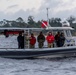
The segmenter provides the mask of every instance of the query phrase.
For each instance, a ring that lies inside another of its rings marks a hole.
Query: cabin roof
[[[13,27],[9,28],[11,27],[8,27],[4,28],[0,28],[0,30],[45,30],[43,29],[48,30],[75,30],[71,27],[54,27],[42,28],[23,28]]]
[[[70,27],[49,27],[45,29],[49,30],[74,30],[74,28]]]

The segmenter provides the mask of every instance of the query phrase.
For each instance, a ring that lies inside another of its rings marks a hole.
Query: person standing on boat
[[[30,44],[30,48],[35,48],[36,39],[33,33],[32,32],[30,37],[29,38],[30,43],[29,41]]]
[[[59,47],[60,47],[60,32],[57,32],[56,36],[55,34],[55,38],[56,46]]]
[[[37,38],[38,43],[38,47],[41,48],[43,47],[45,41],[45,37],[41,31]]]
[[[23,37],[21,32],[20,31],[18,38],[17,36],[18,46],[19,49],[23,49],[24,47],[24,35]]]
[[[48,48],[52,48],[53,46],[54,41],[54,37],[51,32],[49,32],[46,38],[48,44]]]
[[[64,33],[61,33],[60,36],[60,40],[59,38],[60,42],[60,46],[61,48],[64,44],[65,40]]]

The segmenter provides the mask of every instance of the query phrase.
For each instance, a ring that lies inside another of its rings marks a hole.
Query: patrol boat
[[[24,36],[27,37],[29,36],[25,34],[28,33],[26,34],[30,34],[30,31],[44,31],[42,30],[47,31],[52,31],[54,33],[56,31],[62,31],[64,34],[66,39],[63,47],[57,47],[54,41],[54,47],[52,48],[48,48],[48,47],[44,45],[44,47],[43,48],[39,48],[37,47],[33,49],[30,49],[29,46],[29,41],[28,41],[25,39],[24,38],[25,44],[24,43],[25,48],[24,49],[10,48],[1,48],[0,51],[0,57],[13,58],[32,58],[41,57],[55,55],[57,55],[64,54],[62,55],[67,54],[71,54],[75,55],[76,51],[76,39],[75,41],[76,38],[73,37],[71,33],[72,30],[75,30],[71,27],[70,26],[70,25],[64,23],[63,25],[62,23],[62,27],[53,27],[39,28],[0,28],[0,30],[4,30],[2,31],[6,30],[11,31],[11,30],[24,31]]]

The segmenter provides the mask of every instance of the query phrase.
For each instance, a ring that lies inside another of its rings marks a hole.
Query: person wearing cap
[[[54,37],[51,32],[49,32],[46,38],[48,44],[48,48],[52,48],[53,46],[54,41]]]
[[[43,47],[45,41],[45,37],[42,32],[40,32],[37,38],[38,44],[39,49],[40,48],[44,48]]]
[[[30,48],[35,48],[36,39],[33,33],[31,33],[31,37],[30,35],[29,40]]]

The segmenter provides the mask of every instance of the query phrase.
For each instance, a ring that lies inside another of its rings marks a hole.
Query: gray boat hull
[[[72,46],[68,47],[64,47],[52,48],[46,48],[32,49],[0,49],[0,57],[13,58],[34,58],[44,56],[54,55],[63,54],[76,53],[76,46]]]

